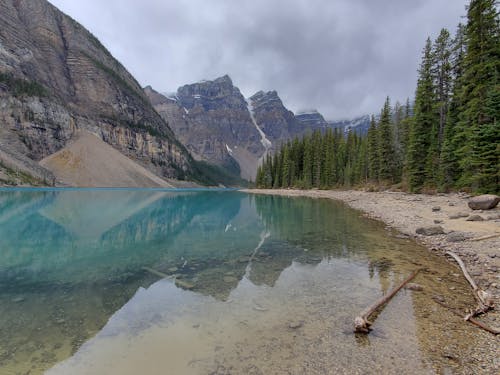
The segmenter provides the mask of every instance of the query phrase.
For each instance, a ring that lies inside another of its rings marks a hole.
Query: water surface
[[[473,306],[467,287],[457,269],[408,240],[399,238],[379,223],[360,217],[359,213],[333,201],[252,195],[231,191],[109,189],[63,190],[0,190],[0,374],[152,374],[269,374],[418,373],[477,372],[481,365],[471,348],[482,335],[432,301],[437,294],[453,307]],[[401,291],[377,318],[370,336],[358,336],[351,333],[354,316],[420,266],[425,269],[415,280],[424,286],[424,292]]]

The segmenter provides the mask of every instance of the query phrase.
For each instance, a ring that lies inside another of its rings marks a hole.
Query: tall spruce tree
[[[470,186],[475,191],[498,191],[499,187],[498,164],[499,153],[498,146],[499,127],[498,122],[498,96],[500,72],[500,27],[499,14],[496,7],[495,0],[471,0],[467,15],[466,38],[467,50],[464,60],[463,80],[461,94],[462,105],[458,116],[457,131],[456,137],[460,140],[466,140],[457,151],[457,155],[461,169],[460,186]]]
[[[379,165],[378,169],[379,181],[394,182],[394,178],[396,155],[394,145],[394,141],[390,101],[389,97],[387,97],[382,110],[378,128],[378,159]]]
[[[407,166],[408,186],[411,192],[415,192],[420,191],[426,181],[426,164],[428,152],[430,144],[430,135],[432,131],[436,129],[436,123],[438,119],[436,115],[435,96],[435,90],[433,82],[432,69],[433,64],[432,53],[432,44],[430,38],[428,38],[423,52],[423,56],[419,71],[419,75],[416,92],[414,112],[414,117],[411,126],[408,145],[406,168]]]
[[[379,165],[378,142],[378,133],[377,124],[374,116],[371,117],[370,125],[367,136],[367,143],[368,165],[368,175],[370,180],[374,181],[378,181],[379,171]]]
[[[458,117],[461,110],[462,104],[463,69],[464,57],[466,52],[465,35],[465,28],[461,22],[458,26],[452,45],[452,51],[450,59],[452,70],[452,91],[443,137],[443,141],[441,149],[439,172],[439,185],[441,190],[447,191],[453,188],[460,174],[460,172],[456,150],[459,149],[459,144],[466,141],[466,139],[461,139],[457,137],[456,132]],[[462,133],[462,136],[466,135]]]
[[[452,65],[451,61],[452,47],[452,43],[448,29],[442,29],[433,46],[433,66],[432,71],[436,89],[436,103],[439,116],[438,139],[438,146],[441,147],[448,112],[449,98],[451,93],[452,79]]]

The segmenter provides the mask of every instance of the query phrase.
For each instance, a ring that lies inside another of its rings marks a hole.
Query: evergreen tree
[[[309,188],[312,186],[312,182],[313,176],[312,178],[313,162],[313,155],[312,142],[310,137],[306,136],[303,141],[304,145],[303,147],[304,151],[303,163],[302,172],[302,176],[303,184],[304,188]]]
[[[368,160],[368,175],[370,179],[374,181],[378,180],[379,172],[378,174],[379,168],[378,141],[378,134],[376,121],[374,116],[371,117],[370,127],[367,134],[368,142],[367,146]]]
[[[414,192],[420,190],[426,181],[426,164],[428,152],[430,144],[430,135],[433,129],[435,133],[437,118],[435,108],[435,92],[432,74],[432,43],[428,37],[423,53],[423,58],[420,67],[415,100],[414,117],[411,126],[408,145],[407,164],[406,162],[409,189]]]
[[[437,110],[439,114],[438,141],[439,149],[442,143],[445,125],[448,112],[449,97],[450,97],[452,81],[452,74],[451,53],[452,55],[450,32],[446,29],[442,29],[433,46],[433,66],[432,73],[433,73],[436,90],[436,100]]]
[[[456,137],[460,140],[466,140],[457,151],[457,155],[461,169],[460,186],[471,186],[474,191],[498,191],[498,172],[492,170],[485,160],[492,160],[491,147],[495,147],[498,143],[498,102],[495,97],[499,87],[500,67],[500,24],[499,17],[494,0],[472,0],[469,6],[467,16],[468,20],[465,33],[466,37],[467,50],[464,60],[464,66],[461,99],[462,105],[458,116],[457,131]],[[487,146],[487,143],[497,142],[495,146]],[[498,150],[496,156],[498,167]]]
[[[446,191],[453,187],[459,177],[460,171],[456,151],[459,147],[458,142],[466,142],[456,136],[456,125],[458,121],[458,116],[462,106],[461,97],[463,82],[463,62],[466,51],[465,38],[465,29],[463,25],[459,24],[454,38],[451,57],[452,75],[452,92],[446,120],[440,157],[439,178],[439,184],[441,189]]]
[[[381,113],[381,116],[378,128],[378,158],[379,166],[378,168],[379,180],[384,181],[394,181],[395,163],[396,156],[394,146],[392,121],[391,120],[391,110],[389,97],[387,97]]]
[[[396,182],[401,180],[403,166],[404,160],[405,152],[403,144],[403,139],[405,131],[405,122],[404,124],[405,116],[405,111],[404,107],[398,102],[396,102],[393,112],[393,116],[394,134],[393,133],[394,141],[395,156],[394,167],[395,167],[394,174],[394,181]]]
[[[291,145],[287,144],[282,148],[281,152],[282,158],[282,170],[281,187],[290,187],[291,183],[291,172],[292,164],[290,152],[290,146]]]

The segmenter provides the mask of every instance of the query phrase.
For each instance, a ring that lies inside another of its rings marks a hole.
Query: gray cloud
[[[246,97],[259,90],[277,90],[289,109],[316,108],[328,118],[345,118],[367,113],[378,112],[386,96],[403,101],[414,92],[421,51],[427,36],[436,37],[443,26],[453,32],[465,11],[466,0],[221,0],[106,0],[89,0],[83,1],[51,0],[52,3],[90,29],[143,85],[150,84],[159,91],[173,91],[184,84],[229,74]]]

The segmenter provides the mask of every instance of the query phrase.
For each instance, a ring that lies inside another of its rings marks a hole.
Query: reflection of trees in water
[[[342,257],[349,257],[366,252],[367,248],[365,236],[368,231],[375,229],[365,221],[361,220],[357,212],[340,203],[334,201],[321,199],[293,198],[277,196],[255,195],[255,200],[257,211],[268,229],[272,233],[274,238],[278,238],[305,247],[325,256]]]

